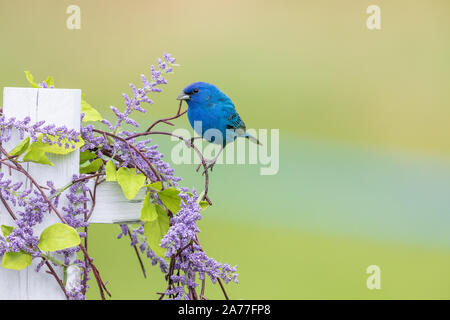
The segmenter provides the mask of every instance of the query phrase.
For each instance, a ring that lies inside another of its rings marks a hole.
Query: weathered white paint
[[[62,125],[79,130],[80,126],[80,111],[81,91],[70,89],[8,88],[4,88],[3,109],[4,115],[8,118],[14,117],[21,120],[29,115],[32,123],[43,120],[48,124]],[[61,289],[52,276],[44,272],[35,273],[34,268],[38,261],[34,261],[32,266],[20,271],[8,270],[0,267],[0,300],[5,299],[66,299]],[[89,221],[91,223],[131,223],[139,221],[141,207],[145,191],[141,190],[135,200],[130,201],[125,198],[119,185],[111,182],[103,182],[96,189],[96,204]],[[41,185],[45,185],[48,180],[52,180],[57,188],[66,185],[72,178],[73,174],[78,174],[79,166],[79,150],[66,156],[48,154],[49,159],[54,163],[54,167],[30,163],[23,163],[24,167]],[[44,222],[35,228],[35,234],[39,235],[45,227],[59,221],[54,212],[45,216]],[[13,226],[14,222],[0,202],[0,224]],[[8,152],[21,141],[17,133],[13,132],[12,139],[3,145]],[[24,187],[30,184],[23,176],[12,171],[11,179],[24,182]],[[64,193],[60,198],[60,209],[66,202]],[[2,171],[9,175],[9,170],[4,167]],[[89,181],[90,186],[93,191],[93,181]]]
[[[130,201],[125,198],[119,185],[115,182],[104,182],[97,186],[96,197],[96,203],[92,215],[89,220],[90,223],[116,223],[120,224],[131,223],[137,223],[140,219],[140,212],[145,194],[144,188],[139,192],[135,199]],[[90,188],[93,189],[91,184]]]
[[[30,115],[32,122],[45,120],[47,124],[64,125],[79,130],[80,126],[80,112],[81,90],[65,89],[10,88],[4,88],[3,111],[6,117],[14,117],[20,120]],[[7,270],[0,267],[0,299],[65,299],[64,294],[53,277],[45,272],[35,273],[34,268],[38,261],[34,261],[30,267],[20,271]],[[28,171],[40,184],[45,185],[48,180],[54,181],[56,187],[62,186],[71,180],[73,174],[77,174],[79,169],[79,152],[74,152],[67,156],[55,155],[49,155],[49,159],[54,163],[54,167],[31,163],[25,163],[24,166]],[[45,227],[59,221],[53,212],[46,215],[43,223],[36,227],[35,232],[38,236]],[[6,209],[0,206],[0,224],[14,225]],[[9,142],[4,144],[4,148],[9,151],[21,141],[16,133]],[[29,185],[22,176],[13,171],[11,178],[16,181],[20,179]],[[9,170],[3,166],[2,171],[9,175]],[[61,199],[61,205],[64,205],[64,195]]]

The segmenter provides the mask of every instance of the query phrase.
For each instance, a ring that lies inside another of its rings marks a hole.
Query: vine
[[[172,72],[176,60],[169,54],[165,54],[158,61],[157,68],[152,64],[150,81],[145,75],[141,75],[142,88],[130,84],[132,95],[123,94],[125,109],[122,113],[115,106],[110,107],[116,117],[115,124],[108,121],[82,97],[82,125],[79,131],[40,122],[32,123],[30,118],[19,120],[12,118],[8,119],[2,114],[0,118],[0,142],[4,144],[10,140],[13,133],[19,135],[22,141],[9,152],[1,145],[0,199],[14,226],[2,225],[0,236],[0,253],[3,268],[18,270],[28,267],[36,260],[35,271],[48,273],[59,285],[67,299],[85,299],[92,274],[102,299],[111,295],[93,259],[88,252],[88,240],[89,220],[95,209],[97,189],[102,183],[109,182],[117,183],[121,187],[124,197],[130,200],[135,198],[141,189],[145,189],[145,196],[140,214],[140,223],[133,225],[122,224],[118,238],[125,236],[129,238],[145,277],[146,272],[141,255],[147,256],[153,265],[158,265],[167,282],[167,287],[158,293],[160,299],[207,299],[205,293],[205,283],[208,277],[214,284],[218,283],[226,299],[229,299],[223,283],[237,282],[236,267],[220,263],[206,255],[199,241],[197,221],[201,219],[201,213],[212,203],[208,195],[209,174],[206,160],[193,141],[166,131],[154,131],[157,125],[174,125],[172,121],[181,117],[186,113],[180,101],[175,115],[156,120],[143,132],[127,131],[125,125],[138,128],[139,124],[129,116],[134,112],[146,113],[145,105],[153,105],[148,95],[162,91],[162,87],[167,84],[166,75]],[[195,189],[189,190],[180,185],[181,180],[167,162],[163,161],[157,145],[152,143],[151,135],[173,136],[185,142],[201,158],[197,171],[203,166],[204,186],[200,194]],[[79,149],[80,155],[80,171],[65,186],[55,186],[51,180],[44,183],[38,181],[24,168],[23,163],[32,162],[41,165],[53,165],[46,154],[57,154],[66,155]],[[48,226],[38,237],[35,230],[46,214],[55,214],[61,222]],[[54,88],[54,80],[50,77],[38,84],[30,72],[26,71],[26,78],[32,86],[38,88]],[[27,185],[11,180],[13,170],[28,180]],[[101,123],[108,129],[101,129]]]

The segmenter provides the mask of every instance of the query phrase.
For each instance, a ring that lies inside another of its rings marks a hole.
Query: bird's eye
[[[193,89],[194,94],[195,93],[198,93],[200,91],[198,90],[200,89],[197,88]]]

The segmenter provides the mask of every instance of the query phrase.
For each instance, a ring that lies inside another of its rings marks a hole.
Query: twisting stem
[[[134,249],[136,254],[141,267],[141,269],[143,273],[144,278],[146,278],[146,271],[142,260],[140,254],[136,245],[133,245]],[[131,241],[132,241],[132,236],[130,231],[128,229],[128,234]]]
[[[220,278],[217,278],[217,279],[219,283],[223,293],[227,301],[228,299],[229,301],[229,298],[224,287]]]
[[[205,300],[207,300],[204,294],[205,294],[205,281],[206,283],[205,279],[206,281],[205,276],[202,280],[202,285],[201,290],[200,299]]]
[[[183,137],[167,132],[155,131],[151,131],[157,124],[162,122],[167,124],[167,121],[175,119],[180,117],[185,114],[188,110],[181,112],[182,103],[182,99],[179,104],[177,112],[175,116],[168,118],[158,120],[153,123],[145,132],[136,134],[125,138],[125,140],[130,140],[139,137],[148,135],[153,134],[167,135],[175,137],[185,142],[187,146],[193,148],[201,160],[201,164],[204,168],[205,180],[204,196],[203,196],[202,200],[206,200],[210,205],[213,205],[207,194],[208,192],[209,179],[208,170],[205,159],[201,152],[194,145],[192,139],[189,144]],[[170,122],[169,124],[173,125]]]
[[[127,166],[133,168],[133,163],[135,169],[141,171],[151,181],[156,179],[161,182],[162,188],[164,190],[163,180],[166,180],[163,174],[159,173],[150,161],[145,154],[145,148],[140,150],[135,144],[133,139],[153,134],[171,136],[181,140],[199,156],[201,162],[199,167],[203,165],[205,178],[205,184],[202,199],[207,201],[210,205],[212,204],[208,196],[209,180],[208,168],[206,160],[198,148],[193,144],[193,140],[189,140],[169,132],[159,131],[152,131],[157,124],[162,123],[173,126],[172,120],[176,119],[184,115],[188,110],[182,111],[182,101],[180,101],[176,115],[155,121],[145,132],[125,137],[118,135],[115,129],[112,133],[97,129],[93,129],[93,132],[100,134],[104,137],[108,144],[113,143],[111,138],[120,141],[130,154],[131,162],[126,157]],[[9,156],[7,152],[0,146],[0,151],[5,155],[5,159],[0,159],[0,163],[6,165],[10,171],[13,169],[18,171],[27,177],[31,185],[36,187],[38,191],[49,205],[49,212],[53,211],[63,223],[67,224],[67,222],[52,202],[51,199],[59,196],[67,189],[76,183],[95,178],[94,190],[89,192],[92,202],[91,210],[87,211],[87,202],[84,202],[84,222],[88,221],[95,207],[96,189],[99,183],[99,178],[106,173],[99,172],[71,181],[70,183],[58,190],[52,196],[47,196],[43,190],[48,188],[39,185],[35,179],[22,167],[15,157]],[[102,300],[105,300],[105,293],[111,296],[100,276],[101,275],[89,256],[87,250],[88,243],[87,238],[88,228],[84,227],[85,234],[84,245],[80,243],[79,247],[84,256],[84,269],[83,288],[82,293],[86,294],[88,273],[89,265],[95,277]],[[182,263],[185,262],[182,252],[190,247],[194,253],[194,246],[198,245],[198,250],[203,251],[197,235],[187,245],[177,251],[177,253],[171,257],[169,270],[165,277],[168,282],[168,287],[164,293],[159,293],[162,299],[170,289],[176,285],[172,279],[175,271],[179,277],[181,269],[179,267],[175,270],[176,259]],[[198,297],[196,289],[188,284],[188,293],[190,298],[194,300],[200,299],[205,300],[205,277],[203,277],[200,294]],[[53,275],[68,299],[69,297],[62,282],[45,256],[43,256],[44,261],[50,271],[46,272]],[[146,271],[137,246],[133,245],[144,276],[146,279]],[[13,219],[17,219],[7,202],[0,193],[0,199],[10,214]],[[223,284],[221,278],[216,278],[226,299],[229,300]],[[186,275],[191,281],[195,281],[195,273],[186,271]],[[139,166],[135,158],[139,157],[147,164],[148,168],[143,165]],[[119,155],[112,154],[109,156],[119,162],[123,162]],[[102,150],[102,147],[98,147],[104,154],[108,156],[107,150]],[[149,169],[153,172],[154,178],[148,175]],[[132,242],[132,234],[128,229],[128,234]],[[169,297],[174,297],[176,294],[169,294]],[[172,217],[171,211],[168,211],[169,216]],[[12,164],[5,162],[10,161]],[[179,286],[181,282],[177,282]],[[84,194],[86,198],[86,192]]]
[[[102,182],[97,181],[99,180],[98,177],[99,179],[98,175],[95,180],[94,187],[94,191],[93,193],[89,190],[91,196],[92,204],[91,208],[89,212],[86,216],[85,218],[85,222],[88,222],[94,210],[96,203],[96,193],[98,185]]]
[[[104,173],[97,173],[99,174],[95,174],[76,179],[72,181],[66,185],[59,189],[52,195],[48,197],[48,199],[52,199],[59,196],[60,195],[66,190],[76,183],[80,182],[94,178],[104,175]],[[42,186],[41,187],[42,189]]]
[[[83,253],[85,257],[85,259],[87,259],[91,267],[97,282],[102,300],[105,300],[104,291],[111,297],[111,295],[109,291],[107,289],[104,283],[101,278],[97,268],[96,267],[92,262],[92,260],[89,256],[86,249],[83,245],[80,244],[79,246]]]
[[[51,201],[46,195],[39,184],[36,181],[19,163],[9,159],[8,153],[6,151],[1,145],[0,150],[5,156],[7,158],[16,166],[17,170],[23,174],[29,179],[30,183],[36,187],[44,199],[48,204],[50,208],[58,217],[64,224],[68,224],[66,220],[62,216]],[[99,274],[97,269],[93,263],[92,263],[91,259],[88,254],[86,249],[81,243],[77,246],[82,250],[92,269],[95,277],[97,281],[102,298],[105,299],[103,292],[103,288],[107,292],[110,297],[110,294],[106,288]]]
[[[53,204],[48,198],[45,193],[42,189],[41,187],[36,181],[19,163],[9,159],[8,153],[6,151],[1,145],[0,147],[0,151],[14,164],[18,171],[25,175],[29,180],[31,184],[33,184],[38,190],[46,202],[48,203],[50,207],[55,213],[58,217],[63,223],[67,224],[67,223]]]
[[[180,101],[177,113],[175,116],[163,119],[160,119],[154,122],[146,131],[146,132],[150,132],[153,127],[162,122],[170,125],[174,125],[168,121],[176,119],[178,118],[185,114],[188,111],[186,110],[181,113],[182,102],[184,101],[180,100]]]
[[[121,137],[111,133],[101,130],[97,129],[93,129],[93,131],[101,134],[106,135],[115,139],[121,141],[126,144],[128,148],[133,149],[147,164],[151,170],[152,172],[164,188],[162,179],[154,167],[144,155],[133,145],[128,142],[127,139]],[[141,172],[145,174],[145,171],[139,168],[135,162],[135,165]]]
[[[13,220],[17,220],[17,218],[13,212],[9,205],[3,197],[0,191],[0,198],[3,204],[12,218]]]
[[[45,257],[41,257],[44,261],[49,270],[49,272],[55,279],[61,288],[63,292],[66,297],[66,299],[69,299],[69,297],[65,289],[64,285],[61,280],[56,273],[51,265],[46,259]],[[3,204],[13,219],[13,220],[17,220],[17,218],[14,214],[12,210],[6,201],[0,193],[0,198]]]
[[[88,271],[87,273],[88,267],[88,262],[86,259],[86,257],[84,257],[84,265],[83,280],[82,284],[83,288],[82,289],[83,295],[85,295],[87,290],[87,283]],[[87,225],[84,229],[85,235],[84,243],[86,250],[88,247],[88,228]],[[84,202],[84,222],[87,222],[88,218],[88,216],[86,212],[87,208],[87,204],[88,203]],[[84,192],[84,196],[86,196],[86,192]],[[97,180],[99,178],[96,178],[96,182]]]
[[[45,263],[49,270],[48,274],[49,273],[54,276],[55,279],[61,288],[66,297],[67,301],[69,298],[69,297],[67,293],[63,283],[61,279],[59,278],[51,265],[48,261],[43,258],[41,259],[44,259]]]
[[[198,148],[190,141],[181,136],[169,132],[159,131],[152,131],[148,132],[145,132],[134,135],[127,138],[125,140],[133,138],[145,136],[150,135],[165,135],[174,137],[185,142],[187,146],[192,148],[200,158],[201,164],[204,168],[205,180],[204,194],[202,200],[206,200],[211,205],[213,204],[212,203],[207,194],[208,194],[209,182],[209,176],[206,162],[204,157]]]

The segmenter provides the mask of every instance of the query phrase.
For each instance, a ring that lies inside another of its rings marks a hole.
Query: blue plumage
[[[215,86],[211,84],[203,82],[195,82],[186,87],[177,99],[186,101],[188,105],[188,110],[187,112],[189,121],[194,130],[202,137],[208,141],[222,146],[221,150],[211,162],[209,167],[212,168],[220,153],[227,144],[233,141],[238,137],[244,137],[260,145],[258,140],[246,132],[246,128],[245,124],[238,114],[231,99],[222,92]]]
[[[195,82],[186,87],[178,98],[180,100],[186,100],[188,105],[188,118],[191,125],[198,134],[210,142],[225,145],[233,141],[238,137],[245,137],[259,144],[257,139],[247,133],[245,124],[238,114],[231,99],[222,92],[215,86],[211,84],[203,82]],[[209,135],[208,129],[215,129],[219,131],[222,137],[222,141],[217,141],[217,138],[212,131]],[[201,126],[195,124],[195,122],[201,123]]]

